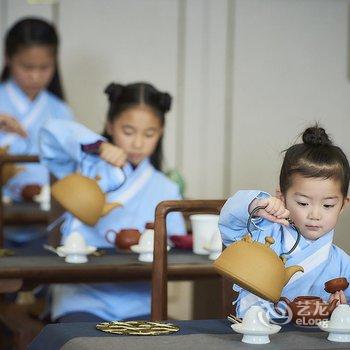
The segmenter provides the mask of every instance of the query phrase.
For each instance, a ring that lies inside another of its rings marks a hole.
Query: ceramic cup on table
[[[219,230],[217,230],[213,233],[208,246],[205,246],[205,249],[209,251],[209,259],[212,260],[216,260],[220,255],[222,251],[222,242],[221,235]]]
[[[154,240],[154,230],[148,229],[146,229],[141,235],[139,241],[137,245],[133,245],[129,248],[134,252],[139,253],[139,258],[138,256],[139,261],[146,262],[153,262]]]
[[[86,242],[82,234],[78,231],[74,231],[64,240],[64,245],[57,248],[58,254],[65,257],[65,261],[69,263],[86,263],[88,260],[87,255],[92,253],[96,251],[96,247],[87,246]]]
[[[265,310],[261,306],[254,305],[249,308],[246,313],[241,323],[232,324],[231,327],[236,332],[243,334],[242,342],[250,344],[266,344],[270,342],[269,335],[277,333],[281,328],[281,326],[275,324],[271,324],[267,318]]]
[[[130,248],[132,251],[139,254],[138,260],[144,262],[153,262],[154,242],[154,229],[148,228],[146,226],[146,228],[142,234],[137,245],[132,245]],[[170,250],[170,246],[167,246],[167,250]]]
[[[329,332],[328,338],[327,339],[331,341],[338,342],[350,342],[350,306],[347,304],[339,304],[334,310],[331,315],[330,320],[324,320],[318,323],[319,328],[324,331]]]
[[[209,246],[212,236],[214,232],[218,231],[218,227],[219,215],[207,214],[197,214],[195,215],[191,215],[190,218],[192,228],[193,240],[193,252],[196,254],[205,255],[209,254],[208,250],[204,248]]]

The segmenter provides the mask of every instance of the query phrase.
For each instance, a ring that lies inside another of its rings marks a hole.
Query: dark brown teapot
[[[319,321],[323,320],[328,319],[333,311],[337,305],[337,300],[332,300],[329,304],[323,301],[320,297],[314,296],[300,296],[291,301],[285,297],[281,297],[279,301],[287,304],[288,309],[288,313],[294,323],[298,326],[302,326],[306,327],[311,326],[316,326]],[[275,303],[275,310],[278,314],[283,315],[277,307],[277,303]]]

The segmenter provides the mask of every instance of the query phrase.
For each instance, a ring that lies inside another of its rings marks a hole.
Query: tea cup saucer
[[[134,245],[130,246],[131,251],[132,251],[139,254],[149,253],[153,253],[153,247],[147,247],[137,244],[138,245]],[[168,251],[172,248],[169,246],[167,246],[167,251]]]
[[[270,342],[269,337],[269,335],[275,334],[279,332],[281,328],[281,326],[273,324],[270,324],[262,329],[251,328],[246,326],[241,323],[235,323],[237,324],[232,324],[231,327],[235,332],[240,333],[244,335],[242,341],[243,342],[251,344],[266,344]]]
[[[94,253],[97,249],[96,247],[92,246],[86,246],[85,249],[72,249],[68,247],[64,246],[61,246],[57,247],[57,252],[59,255],[64,257],[68,255],[88,255]]]
[[[58,255],[62,257],[65,257],[65,261],[68,263],[72,263],[79,264],[88,262],[87,255],[94,253],[98,249],[95,247],[91,246],[87,246],[83,248],[79,249],[73,249],[65,246],[61,246],[56,249]]]

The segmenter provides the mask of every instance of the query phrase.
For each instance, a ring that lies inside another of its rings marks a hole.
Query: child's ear
[[[280,189],[280,187],[277,187],[275,193],[276,198],[280,199],[284,204],[285,202],[285,200],[283,195]]]

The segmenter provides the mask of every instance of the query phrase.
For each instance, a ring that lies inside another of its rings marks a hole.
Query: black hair
[[[37,18],[24,18],[13,25],[7,32],[5,38],[5,46],[4,51],[7,58],[11,58],[12,57],[21,50],[27,48],[34,46],[47,46],[52,48],[56,61],[55,70],[52,79],[47,88],[48,92],[49,91],[64,101],[64,93],[61,84],[57,59],[59,40],[57,33],[54,26],[44,20]],[[0,78],[1,82],[8,80],[10,77],[10,71],[9,66],[5,64]]]
[[[158,90],[151,84],[144,82],[131,83],[133,84],[124,85],[112,83],[107,86],[104,92],[108,95],[109,103],[109,107],[107,115],[107,121],[112,122],[120,116],[120,114],[130,108],[132,108],[141,104],[151,108],[160,120],[161,126],[165,126],[165,114],[170,110],[172,98],[167,92],[162,92]],[[161,136],[155,150],[150,158],[152,164],[156,169],[161,170],[162,164],[162,144],[163,136]],[[105,130],[103,134],[110,142],[112,140]]]
[[[285,195],[287,191],[292,184],[291,176],[296,173],[309,178],[322,178],[327,179],[331,178],[340,181],[342,194],[345,198],[347,196],[350,178],[350,169],[348,160],[345,154],[340,147],[334,145],[323,128],[316,124],[315,126],[307,128],[302,135],[303,143],[296,144],[288,148],[286,151],[280,174],[280,191]]]

